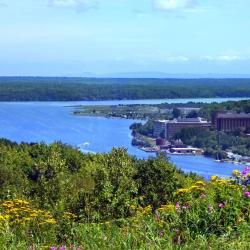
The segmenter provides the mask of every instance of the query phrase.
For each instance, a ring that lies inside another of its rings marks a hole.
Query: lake
[[[186,103],[190,101],[199,102],[205,102],[210,103],[215,101],[220,102],[228,100],[238,100],[244,98],[235,98],[221,99],[211,98],[209,99],[183,99],[161,100],[133,100],[115,101],[71,102],[4,102],[0,103],[0,136],[18,142],[41,142],[50,143],[54,141],[61,141],[76,147],[80,147],[83,152],[108,152],[114,147],[123,147],[127,148],[129,153],[140,158],[146,158],[153,154],[149,154],[131,146],[131,132],[128,127],[136,120],[114,119],[91,117],[72,116],[73,108],[69,106],[82,105],[92,105],[105,104],[109,105],[122,104],[153,104],[166,102],[173,103]],[[220,163],[216,162],[212,159],[201,156],[171,156],[170,160],[180,168],[187,172],[195,172],[205,177],[213,175],[230,175],[235,168],[241,170],[243,166],[236,166],[230,163]]]

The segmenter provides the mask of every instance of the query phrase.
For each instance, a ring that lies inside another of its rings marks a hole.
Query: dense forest
[[[26,77],[0,77],[0,101],[51,101],[96,100],[148,99],[179,98],[191,98],[214,97],[250,97],[250,79],[136,79],[80,78],[68,78]]]
[[[18,144],[1,138],[0,145],[0,239],[1,249],[26,249],[63,250],[70,249],[74,250],[93,249],[194,249],[249,249],[250,195],[250,175],[247,168],[241,173],[235,170],[232,178],[226,180],[213,175],[210,181],[205,181],[193,174],[185,174],[177,169],[164,158],[160,157],[146,160],[139,160],[127,154],[125,149],[113,149],[111,153],[101,154],[84,154],[70,146],[59,143],[54,143],[50,145],[40,144]]]

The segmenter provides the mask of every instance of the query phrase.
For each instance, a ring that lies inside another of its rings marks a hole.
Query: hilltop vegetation
[[[214,97],[250,97],[250,79],[112,79],[80,78],[63,78],[19,77],[0,77],[0,101],[63,101],[96,100],[151,99],[176,98],[191,98]]]
[[[201,106],[201,110],[199,111],[199,115],[206,118],[210,120],[212,120],[215,113],[218,112],[224,111],[228,112],[245,113],[250,113],[250,100],[243,100],[239,101],[230,101],[219,103],[204,104]]]
[[[50,145],[40,144],[18,144],[5,140],[0,140],[0,241],[1,249],[75,249],[194,249],[249,249],[250,223],[250,175],[247,168],[242,172],[234,171],[232,180],[225,180],[214,176],[211,181],[204,182],[197,176],[192,174],[186,175],[162,158],[139,160],[128,155],[125,149],[115,149],[107,154],[83,154],[77,150],[60,143],[55,143]]]

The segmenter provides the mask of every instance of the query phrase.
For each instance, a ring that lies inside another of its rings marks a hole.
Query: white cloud
[[[215,61],[230,62],[244,60],[249,60],[250,58],[245,56],[233,55],[220,55],[218,56],[202,56],[201,58],[202,60]]]
[[[188,56],[180,55],[173,55],[165,54],[164,52],[156,51],[154,52],[156,53],[140,56],[136,57],[142,59],[140,60],[155,62],[172,63],[185,63],[190,61],[190,58]]]
[[[187,10],[196,8],[198,4],[196,0],[153,0],[153,6],[156,10],[169,11]]]
[[[189,57],[183,56],[166,56],[168,57],[164,57],[163,60],[163,61],[170,62],[187,62],[191,59]]]
[[[98,2],[94,0],[49,0],[48,4],[50,7],[67,8],[72,8],[78,11],[83,11],[91,9],[96,9],[98,6]]]
[[[231,61],[242,60],[246,59],[244,57],[233,55],[223,55],[218,57],[217,56],[217,60],[224,61]]]

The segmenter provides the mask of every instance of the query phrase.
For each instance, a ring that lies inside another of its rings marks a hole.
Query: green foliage
[[[249,79],[119,79],[111,78],[113,79],[81,78],[69,78],[27,77],[0,77],[0,101],[61,101],[84,100],[99,100],[143,99],[186,98],[219,97],[250,97],[250,90]]]
[[[215,103],[203,105],[202,106],[201,110],[199,111],[199,115],[203,117],[205,117],[210,120],[213,120],[214,116],[217,113],[215,112],[227,111],[239,113],[243,112],[244,113],[250,113],[250,100],[244,100],[240,101],[231,101],[220,103]]]
[[[137,123],[132,124],[130,127],[130,128],[132,131],[132,133],[138,133],[142,135],[148,136],[149,135],[153,135],[154,129],[154,125],[153,120],[148,120],[145,124]]]
[[[203,148],[205,149],[205,155],[215,157],[221,159],[225,159],[226,157],[225,150],[230,150],[234,153],[247,156],[250,155],[250,144],[249,139],[242,136],[240,134],[234,133],[217,132],[213,130],[192,128],[186,128],[188,129],[183,129],[178,133],[175,136],[176,139],[181,139],[185,145],[192,145],[196,147]]]
[[[185,117],[190,118],[197,118],[198,116],[198,115],[197,111],[193,110]]]
[[[173,198],[174,191],[181,186],[182,182],[178,178],[180,174],[179,173],[176,168],[166,163],[166,162],[163,158],[159,158],[155,160],[150,158],[147,162],[143,161],[138,161],[137,166],[138,171],[136,179],[139,184],[139,194],[142,198],[139,203],[143,206],[151,205],[156,208],[170,200],[174,199]]]
[[[185,175],[162,157],[140,160],[128,155],[125,149],[114,149],[108,154],[83,154],[77,150],[61,143],[54,143],[50,145],[40,144],[18,144],[5,140],[0,140],[0,240],[1,249],[56,249],[52,247],[66,246],[74,250],[85,249],[193,249],[194,247],[202,249],[249,249],[250,219],[250,175],[247,167],[242,173],[234,170],[234,178],[226,180],[213,177],[212,181],[204,182],[195,174]],[[185,138],[189,139],[194,136],[194,131],[185,131]],[[207,133],[206,130],[199,133]]]
[[[137,205],[138,199],[146,190],[151,190],[148,194],[148,203],[152,202],[157,206],[168,199],[172,198],[172,194],[176,188],[180,185],[177,178],[180,174],[171,164],[162,159],[138,160],[128,155],[125,149],[115,149],[111,152],[107,154],[83,154],[79,151],[69,146],[59,143],[54,143],[50,145],[42,144],[20,144],[20,145],[4,140],[0,143],[0,199],[23,198],[34,201],[38,207],[59,213],[70,211],[76,214],[84,221],[100,221],[118,218],[125,218],[131,216],[130,205]],[[150,181],[150,173],[154,176]]]
[[[69,146],[59,143],[54,143],[50,145],[40,144],[18,144],[5,140],[0,140],[0,200],[0,241],[1,249],[56,249],[51,246],[77,250],[82,249],[233,249],[249,249],[250,197],[250,175],[247,167],[242,173],[234,170],[234,178],[226,180],[213,177],[211,181],[204,182],[196,175],[192,174],[186,175],[162,158],[139,160],[128,155],[125,149],[114,149],[108,154],[83,154],[79,151]],[[194,134],[190,130],[185,137]]]
[[[177,108],[174,108],[172,114],[173,114],[173,118],[179,118],[181,115],[181,110]]]

